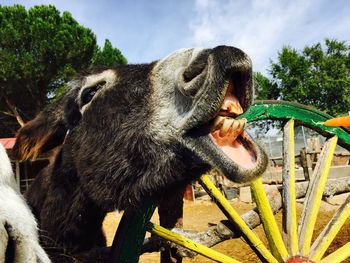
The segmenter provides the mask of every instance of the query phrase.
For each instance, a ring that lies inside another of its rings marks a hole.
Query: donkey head
[[[244,129],[245,121],[234,119],[249,108],[253,98],[252,75],[251,62],[247,55],[240,50],[232,47],[220,46],[213,49],[187,49],[178,51],[161,60],[150,64],[117,66],[113,68],[95,69],[69,83],[70,89],[64,96],[50,105],[33,120],[27,124],[19,131],[15,150],[20,157],[29,158],[63,143],[62,147],[55,160],[52,176],[58,181],[67,180],[79,185],[88,196],[102,207],[122,209],[131,204],[137,204],[142,198],[159,195],[171,187],[193,180],[212,166],[218,168],[230,179],[236,182],[245,182],[258,176],[266,169],[267,157],[258,145],[254,143]],[[70,131],[64,142],[66,131]]]

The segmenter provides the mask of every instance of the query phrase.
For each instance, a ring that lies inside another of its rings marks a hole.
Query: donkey
[[[245,53],[235,47],[219,46],[212,49],[184,49],[175,52],[163,59],[149,64],[131,65],[122,65],[111,68],[96,68],[86,72],[76,79],[68,83],[69,91],[45,109],[34,119],[19,130],[14,151],[22,159],[34,158],[41,153],[60,146],[53,162],[37,177],[26,195],[28,202],[40,224],[43,247],[56,249],[46,249],[53,262],[106,262],[108,255],[104,235],[101,228],[106,213],[116,209],[121,210],[131,207],[136,207],[146,198],[158,200],[167,193],[192,181],[212,167],[216,167],[234,182],[246,182],[259,176],[266,168],[267,158],[261,147],[255,143],[244,130],[245,120],[235,119],[251,105],[253,97],[252,72],[251,60]]]

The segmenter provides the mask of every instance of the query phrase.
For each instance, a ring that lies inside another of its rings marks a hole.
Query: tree
[[[50,100],[65,89],[63,85],[66,81],[74,77],[77,72],[91,65],[93,57],[98,57],[101,64],[111,63],[112,59],[107,60],[108,52],[117,52],[108,40],[103,51],[99,51],[94,33],[89,29],[82,26],[67,12],[60,13],[54,6],[35,6],[27,10],[21,5],[5,6],[0,6],[0,136],[13,136],[21,123],[33,118]],[[104,60],[99,58],[101,54],[105,54]]]
[[[308,45],[301,52],[288,46],[284,47],[278,54],[277,62],[272,62],[270,66],[269,72],[272,78],[269,79],[257,72],[255,79],[258,87],[257,94],[257,99],[280,99],[297,102],[313,106],[332,115],[341,115],[347,113],[350,108],[350,46],[346,42],[328,39],[326,39],[324,45],[318,43],[309,47]]]
[[[127,59],[124,57],[119,49],[113,47],[111,43],[107,38],[105,42],[103,49],[96,45],[93,56],[91,60],[91,65],[94,66],[112,66],[124,64],[127,64]],[[62,85],[56,89],[54,93],[54,97],[58,97],[62,94],[66,92],[68,88],[68,86],[64,85]]]
[[[127,64],[127,61],[125,57],[124,57],[119,49],[113,47],[111,43],[107,38],[105,42],[104,46],[102,50],[98,47],[96,48],[94,56],[92,60],[92,64],[95,65],[99,65],[112,66],[118,64]]]
[[[257,96],[257,98],[255,99],[264,100],[273,99],[271,98],[277,99],[279,96],[279,92],[275,83],[272,83],[270,79],[269,79],[259,72],[254,72],[253,79],[254,77],[254,82],[255,92]]]

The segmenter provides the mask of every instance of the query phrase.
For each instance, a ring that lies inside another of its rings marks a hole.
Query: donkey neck
[[[80,184],[74,166],[69,157],[64,156],[64,152],[61,150],[56,157],[50,177],[50,182],[45,202],[40,213],[40,225],[43,231],[46,231],[58,246],[69,250],[73,252],[88,249],[95,246],[105,246],[105,238],[102,231],[102,222],[107,212],[99,208],[89,197]]]

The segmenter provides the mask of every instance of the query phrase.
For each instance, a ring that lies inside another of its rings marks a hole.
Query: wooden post
[[[312,167],[312,170],[314,170],[317,161],[318,155],[321,151],[321,145],[319,137],[312,137],[307,140],[308,148],[308,152],[310,152],[309,157],[310,165],[307,166]]]
[[[303,147],[300,151],[300,163],[303,169],[305,180],[310,181],[310,179],[308,167],[307,156],[305,147]]]

